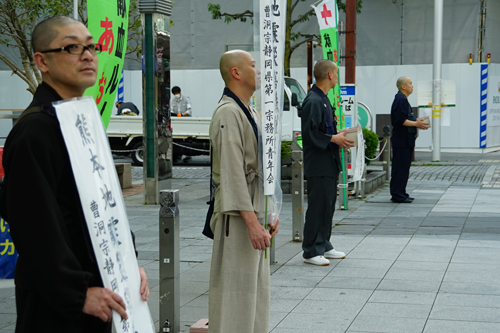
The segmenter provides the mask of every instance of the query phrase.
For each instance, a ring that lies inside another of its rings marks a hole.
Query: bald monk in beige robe
[[[213,251],[211,265],[209,299],[209,333],[269,333],[270,278],[269,257],[265,259],[265,249],[270,246],[270,240],[279,230],[279,220],[269,223],[269,230],[264,229],[264,200],[262,175],[259,175],[258,136],[260,120],[256,112],[250,105],[250,100],[256,88],[260,84],[259,71],[255,66],[255,61],[249,53],[239,50],[225,52],[220,61],[220,71],[226,86],[223,96],[213,115],[210,127],[210,136],[212,159],[212,177],[216,185],[214,211],[210,224],[214,235]]]

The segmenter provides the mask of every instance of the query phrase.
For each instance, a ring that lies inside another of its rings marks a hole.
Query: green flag
[[[337,29],[338,13],[336,0],[324,0],[314,8],[317,16],[320,29],[323,53],[323,57],[334,62],[338,67],[339,63],[338,58],[338,33]],[[341,129],[345,127],[345,122],[340,101],[340,86],[338,83],[328,94],[330,101],[336,108],[336,114],[338,121],[338,129]]]
[[[316,7],[314,7],[318,20],[321,36],[323,53],[324,59],[328,59],[334,62],[338,66],[338,33],[337,29],[338,15],[336,0],[324,0]],[[337,129],[345,128],[345,121],[340,100],[340,87],[338,82],[335,87],[329,92],[328,96],[330,101],[336,108],[335,113],[338,121],[337,124]],[[345,168],[344,153],[341,154],[342,164],[342,172],[343,178],[339,181],[343,184],[347,184],[347,171]],[[347,187],[342,188],[345,207],[347,209]]]
[[[103,50],[99,55],[99,64],[96,84],[86,90],[85,95],[93,97],[100,112],[105,128],[108,125],[111,115],[115,98],[118,90],[118,86],[122,73],[123,65],[126,52],[128,30],[129,8],[129,0],[87,0],[88,28],[97,44],[103,44]]]

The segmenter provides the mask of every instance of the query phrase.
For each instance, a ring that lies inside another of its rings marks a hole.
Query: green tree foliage
[[[12,73],[20,77],[28,86],[27,90],[34,94],[36,88],[41,81],[41,76],[37,67],[33,59],[33,53],[30,42],[31,38],[31,34],[36,25],[45,18],[57,15],[73,16],[73,0],[2,0],[0,3],[0,44],[16,49],[22,62],[21,67],[0,50],[0,61],[4,62],[12,71]],[[127,55],[131,56],[135,55],[135,61],[139,58],[141,51],[142,28],[138,8],[138,4],[139,0],[131,0],[129,7],[129,30],[127,50]],[[82,22],[87,26],[87,21],[86,0],[79,0],[78,12]]]
[[[315,15],[314,9],[311,9],[303,13],[296,13],[297,5],[302,2],[306,2],[306,0],[287,0],[287,15],[286,20],[285,43],[284,65],[285,75],[290,76],[290,62],[292,53],[301,45],[313,40],[320,40],[319,35],[314,35],[303,34],[299,31],[293,31],[297,24],[309,21],[310,17]],[[253,12],[249,10],[240,13],[230,14],[232,13],[221,12],[221,6],[217,4],[208,3],[208,10],[211,14],[213,20],[224,20],[224,22],[228,24],[234,20],[242,22],[246,22],[250,18],[253,24]],[[342,0],[338,0],[337,3],[339,9],[345,11],[346,5]],[[363,0],[357,0],[356,5],[357,12],[361,13],[362,4]]]
[[[139,11],[139,0],[130,0],[129,9],[129,16],[128,35],[127,46],[126,59],[134,60],[140,63],[141,62],[142,48],[142,41],[143,35],[142,26],[141,15]],[[172,20],[169,24],[173,25]]]
[[[362,129],[365,142],[366,149],[365,150],[365,156],[368,158],[373,159],[376,155],[377,149],[379,145],[379,140],[377,134],[372,131],[365,128]],[[370,163],[370,160],[366,160],[367,165],[371,164]]]
[[[292,154],[291,143],[293,142],[289,141],[282,141],[281,144],[281,161],[283,161],[289,156]]]

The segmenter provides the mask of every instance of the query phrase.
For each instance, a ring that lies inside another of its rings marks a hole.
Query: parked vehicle
[[[117,155],[131,155],[135,165],[143,166],[143,118],[138,116],[112,115],[111,117],[106,131],[112,152]]]
[[[173,159],[176,160],[183,155],[190,156],[209,155],[209,133],[210,117],[172,117]],[[143,118],[131,116],[111,116],[107,131],[108,136],[111,148],[115,154],[131,154],[133,160],[136,165],[142,165],[143,161]],[[301,128],[300,115],[300,106],[306,94],[299,82],[293,78],[285,77],[283,115],[281,120],[282,126],[282,141],[292,141],[294,135],[300,135]]]

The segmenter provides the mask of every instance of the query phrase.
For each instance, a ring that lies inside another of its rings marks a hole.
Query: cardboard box
[[[345,137],[353,141],[354,141],[354,147],[357,148],[358,144],[358,132],[362,130],[360,126],[355,126],[357,127],[353,127],[342,129],[337,133],[339,133],[346,132]]]
[[[430,128],[431,127],[430,120],[429,116],[424,116],[426,117],[419,118],[421,119],[423,123],[427,124],[429,127],[427,128]]]

